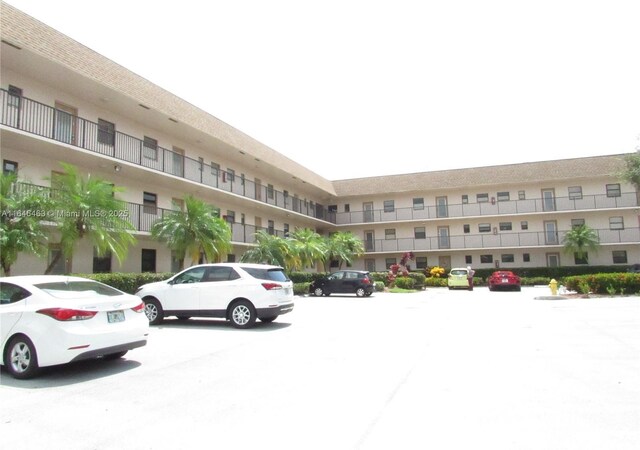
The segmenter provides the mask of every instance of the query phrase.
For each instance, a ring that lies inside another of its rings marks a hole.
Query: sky
[[[198,107],[329,180],[627,153],[640,149],[640,3],[636,0],[442,0],[438,1],[284,0],[111,0],[107,2],[80,0],[7,0],[8,3]]]

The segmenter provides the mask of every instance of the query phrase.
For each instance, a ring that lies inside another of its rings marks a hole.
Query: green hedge
[[[581,293],[606,294],[620,294],[627,295],[640,293],[640,273],[601,273],[597,274],[590,274],[586,275],[565,277],[559,280],[567,289]]]
[[[98,274],[74,274],[74,276],[78,276],[94,280],[108,285],[127,293],[134,294],[138,287],[148,283],[165,280],[173,276],[173,273],[100,273]]]

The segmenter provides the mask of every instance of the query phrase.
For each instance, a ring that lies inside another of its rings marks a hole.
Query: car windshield
[[[81,281],[68,281],[52,282],[35,284],[36,287],[54,297],[59,298],[74,298],[90,296],[118,296],[123,294],[122,292],[109,286],[89,280],[85,280]]]
[[[283,270],[279,268],[272,268],[268,269],[260,268],[255,268],[243,267],[243,271],[244,270],[256,279],[274,281],[284,282],[289,280]]]

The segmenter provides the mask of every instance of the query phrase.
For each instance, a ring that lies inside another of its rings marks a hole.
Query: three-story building
[[[72,259],[61,262],[56,272],[139,271],[175,271],[178,263],[165,245],[149,238],[151,225],[169,211],[182,210],[185,195],[193,195],[216,207],[232,228],[233,251],[225,259],[236,260],[253,244],[257,229],[284,236],[295,228],[306,227],[325,235],[335,231],[351,231],[363,239],[367,254],[354,264],[357,268],[384,270],[408,251],[415,252],[415,266],[529,267],[584,264],[630,264],[640,262],[640,246],[638,193],[616,175],[623,166],[623,155],[333,181],[327,180],[238,130],[9,5],[2,3],[0,114],[1,158],[4,172],[18,172],[22,188],[49,186],[65,161],[78,167],[82,174],[100,177],[126,190],[115,194],[126,203],[126,213],[136,230],[137,243],[121,266],[110,257],[98,257],[89,243],[81,242]],[[584,260],[562,253],[562,238],[569,229],[583,222],[597,231],[602,249]],[[12,273],[43,273],[48,260],[22,254]],[[49,259],[61,250],[50,244]]]

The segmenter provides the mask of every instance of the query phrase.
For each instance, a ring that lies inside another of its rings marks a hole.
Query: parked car
[[[235,328],[250,328],[259,319],[263,322],[272,322],[280,315],[291,312],[294,306],[292,281],[286,276],[282,267],[259,264],[229,263],[216,263],[193,266],[164,281],[146,284],[140,287],[135,294],[145,302],[145,311],[151,325],[159,324],[165,317],[176,316],[180,319],[185,320],[191,317],[208,317],[227,319]]]
[[[308,291],[316,296],[328,296],[333,293],[352,294],[356,294],[358,297],[369,296],[373,293],[375,286],[373,279],[368,271],[350,270],[342,270],[325,277],[320,278],[312,282]]]
[[[94,358],[115,359],[124,356],[129,350],[146,345],[149,325],[144,313],[144,303],[138,298],[98,282],[78,277],[40,275],[7,277],[0,278],[0,339],[1,361],[7,371],[15,378],[24,379],[35,376],[41,367],[63,364],[75,361]]]
[[[498,290],[500,289],[521,291],[521,280],[519,276],[510,271],[497,271],[492,273],[490,277],[487,280],[487,284],[490,291]]]
[[[469,283],[469,269],[465,268],[452,268],[448,274],[447,285],[450,290],[455,289],[462,289],[473,290],[473,285]]]

